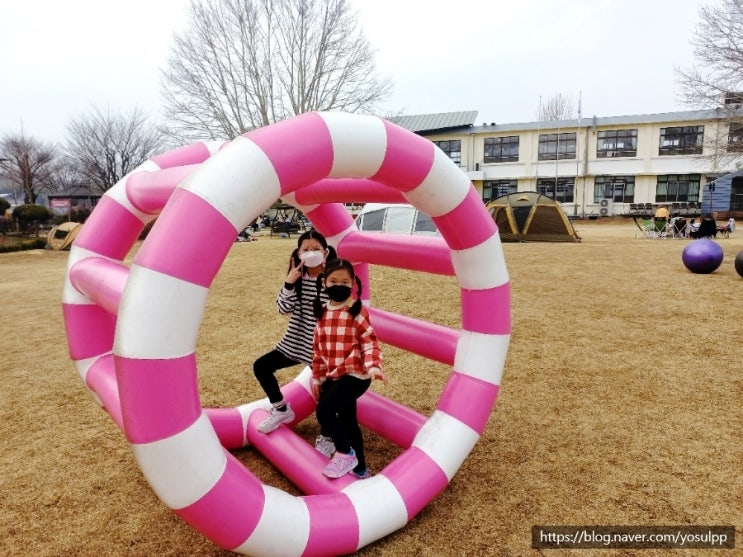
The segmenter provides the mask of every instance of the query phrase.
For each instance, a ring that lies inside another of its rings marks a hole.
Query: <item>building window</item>
[[[699,195],[701,176],[700,174],[692,174],[688,175],[664,175],[658,176],[656,188],[655,202],[659,203],[674,202],[695,202],[699,200]]]
[[[510,136],[508,137],[484,138],[484,162],[486,163],[517,162],[519,158],[519,136]]]
[[[495,181],[485,181],[483,184],[483,202],[487,204],[489,202],[499,197],[517,192],[517,180],[497,180]]]
[[[731,190],[731,200],[730,211],[743,211],[743,177],[737,176],[732,179]]]
[[[743,151],[743,123],[737,122],[730,122],[727,147],[727,152],[739,152]]]
[[[451,160],[457,164],[461,164],[461,140],[448,140],[444,141],[434,141],[433,143],[443,151]]]
[[[634,157],[637,153],[637,139],[638,129],[625,129],[623,130],[613,130],[599,131],[597,135],[597,158],[628,157]]]
[[[603,199],[610,199],[618,203],[634,203],[635,176],[611,176],[605,175],[603,176],[596,176],[594,180],[594,202],[598,203]]]
[[[574,185],[575,181],[573,177],[566,177],[564,178],[539,178],[537,181],[537,192],[553,199],[561,203],[568,203],[574,201]]]
[[[659,155],[678,155],[701,154],[703,149],[703,142],[704,126],[685,126],[681,127],[660,128],[660,136]]]
[[[538,156],[539,160],[576,159],[576,133],[547,134],[539,134]]]

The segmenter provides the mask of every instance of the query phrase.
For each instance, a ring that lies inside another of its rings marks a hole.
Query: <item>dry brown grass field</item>
[[[606,555],[639,556],[743,555],[743,378],[741,354],[743,283],[732,263],[743,246],[743,233],[718,241],[726,253],[722,266],[711,275],[693,275],[682,266],[681,253],[688,241],[637,239],[631,221],[577,223],[582,244],[506,244],[504,248],[512,289],[513,332],[499,398],[483,435],[448,487],[405,527],[357,552],[362,556],[451,556]],[[159,501],[139,470],[127,440],[84,387],[68,356],[60,303],[68,253],[40,250],[0,255],[0,299],[3,303],[0,345],[0,556],[229,556],[182,521]],[[274,302],[294,240],[263,237],[257,242],[235,243],[212,287],[198,341],[199,388],[203,407],[234,407],[262,396],[251,371],[251,361],[275,345],[287,321],[276,313]],[[696,550],[531,550],[531,526],[536,525],[735,525],[738,549],[707,552]],[[456,279],[372,266],[372,305],[459,328],[460,318]],[[388,346],[383,346],[389,385],[375,384],[372,388],[427,415],[433,410],[450,369]],[[233,453],[265,482],[297,495],[292,486],[251,447]],[[373,471],[380,471],[400,450],[367,430],[368,458]],[[313,417],[297,427],[309,440],[317,433]],[[279,373],[282,384],[294,377],[298,368]]]

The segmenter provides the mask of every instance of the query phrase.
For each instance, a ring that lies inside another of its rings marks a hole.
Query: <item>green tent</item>
[[[519,192],[502,196],[488,203],[487,207],[498,227],[500,236],[502,242],[526,242],[530,241],[553,242],[580,242],[581,239],[559,203],[551,198],[537,192]]]

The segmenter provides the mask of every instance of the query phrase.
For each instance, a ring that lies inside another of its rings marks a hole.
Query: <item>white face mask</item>
[[[313,250],[311,251],[301,252],[299,256],[302,261],[306,267],[311,268],[317,267],[323,263],[324,259],[324,255],[322,251]]]

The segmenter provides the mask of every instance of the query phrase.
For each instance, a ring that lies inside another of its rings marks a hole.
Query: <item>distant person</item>
[[[654,216],[656,221],[660,220],[667,221],[669,217],[669,212],[666,206],[661,205],[658,208],[655,212]]]
[[[710,214],[701,219],[698,229],[690,231],[690,237],[695,239],[702,238],[716,238],[718,231],[715,220]]]

